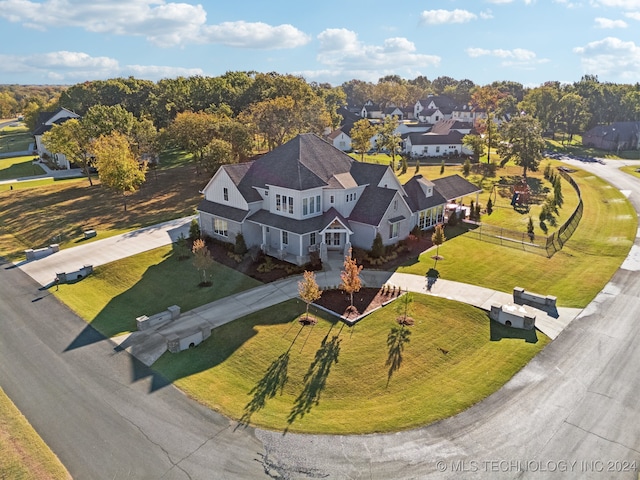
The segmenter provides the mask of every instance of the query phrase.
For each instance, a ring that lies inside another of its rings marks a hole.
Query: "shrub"
[[[236,235],[235,242],[234,253],[238,255],[243,255],[248,251],[243,235],[240,233]]]
[[[453,226],[457,225],[458,221],[458,216],[456,212],[454,211],[452,211],[449,216],[448,220],[448,224],[451,226]]]
[[[441,163],[440,174],[442,175],[444,173],[445,169],[445,163],[443,159]]]
[[[489,199],[487,203],[487,207],[486,208],[488,216],[489,214],[490,216],[493,210],[493,203],[491,199]]]
[[[385,248],[383,244],[382,238],[379,232],[375,236],[370,253],[370,256],[374,258],[379,258],[383,256],[385,251]]]
[[[199,223],[197,219],[192,219],[190,226],[189,233],[189,238],[193,241],[194,241],[201,238],[201,231]]]
[[[463,166],[463,173],[464,177],[468,177],[470,173],[471,169],[471,163],[469,159],[467,158]]]

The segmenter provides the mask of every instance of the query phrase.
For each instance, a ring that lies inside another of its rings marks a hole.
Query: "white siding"
[[[352,149],[352,145],[351,138],[343,132],[333,139],[333,146],[342,151],[349,151]]]
[[[204,190],[205,199],[217,203],[245,210],[248,210],[248,204],[235,185],[225,170],[221,167],[216,173]],[[225,188],[227,193],[227,200],[225,200]]]

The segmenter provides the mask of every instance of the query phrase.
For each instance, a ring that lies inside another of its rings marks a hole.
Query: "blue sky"
[[[88,80],[127,76],[153,80],[194,75],[216,76],[230,70],[272,71],[303,75],[308,81],[327,82],[336,85],[353,78],[376,82],[379,77],[393,73],[405,78],[449,76],[459,80],[467,78],[481,86],[496,80],[513,80],[532,87],[550,80],[573,83],[586,74],[597,75],[602,82],[631,83],[640,82],[640,0],[403,0],[399,1],[361,0],[288,1],[280,0],[209,1],[173,0],[0,0],[0,83],[39,84],[72,84]]]

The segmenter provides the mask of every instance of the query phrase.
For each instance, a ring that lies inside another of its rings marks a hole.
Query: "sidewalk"
[[[298,296],[297,286],[302,276],[295,276],[239,293],[197,308],[184,314],[179,318],[158,328],[121,336],[113,339],[121,348],[126,350],[147,366],[152,365],[167,349],[167,339],[173,335],[183,338],[200,330],[202,325],[207,324],[213,329],[242,317]],[[439,279],[428,290],[426,278],[416,275],[370,270],[363,270],[361,274],[363,285],[371,287],[379,287],[385,284],[393,285],[409,291],[446,298],[469,304],[488,311],[494,303],[507,304],[513,302],[512,295],[473,285]],[[557,319],[544,312],[530,307],[525,308],[536,316],[536,328],[554,339],[583,309],[559,308]],[[316,281],[321,288],[340,285],[340,269],[334,267],[330,269],[316,273]]]

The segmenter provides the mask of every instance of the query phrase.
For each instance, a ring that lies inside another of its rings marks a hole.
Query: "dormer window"
[[[223,190],[223,197],[224,201],[229,201],[229,195],[228,188],[224,187]]]

